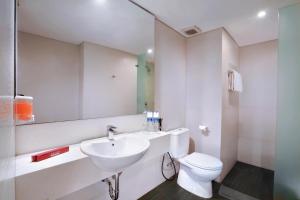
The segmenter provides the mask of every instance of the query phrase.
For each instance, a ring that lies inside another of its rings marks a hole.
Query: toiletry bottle
[[[151,131],[153,131],[153,112],[147,112],[147,126],[146,130],[150,132]]]
[[[162,131],[162,120],[164,120],[160,117],[158,120],[159,127],[159,131]]]
[[[155,128],[153,128],[155,132],[158,132],[159,130],[159,112],[154,112],[153,115],[153,127]]]
[[[147,126],[146,130],[150,132],[152,128],[151,125],[152,127],[152,118],[147,118]]]

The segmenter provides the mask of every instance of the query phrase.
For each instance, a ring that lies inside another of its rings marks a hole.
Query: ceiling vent
[[[190,37],[201,33],[202,32],[200,28],[196,26],[193,26],[185,28],[182,30],[184,34],[186,37]]]

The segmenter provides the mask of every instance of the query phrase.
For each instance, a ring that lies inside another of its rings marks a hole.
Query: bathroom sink
[[[129,136],[117,138],[113,140],[103,139],[82,142],[80,147],[82,152],[91,158],[94,164],[101,169],[107,171],[120,171],[125,168],[133,164],[141,159],[149,148],[150,144],[149,140],[141,137],[132,137]]]

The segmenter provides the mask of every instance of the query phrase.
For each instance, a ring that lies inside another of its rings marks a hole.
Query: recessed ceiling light
[[[148,54],[152,54],[153,52],[153,50],[152,49],[148,49],[147,52]]]
[[[107,1],[105,0],[96,0],[94,1],[98,4],[103,4]]]
[[[266,11],[263,10],[263,11],[258,12],[257,17],[260,18],[264,18],[266,15],[267,14]]]

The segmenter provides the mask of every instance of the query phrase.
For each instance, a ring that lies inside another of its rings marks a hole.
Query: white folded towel
[[[228,77],[229,83],[229,90],[238,92],[242,92],[243,90],[242,76],[238,72],[234,70],[230,70]]]

